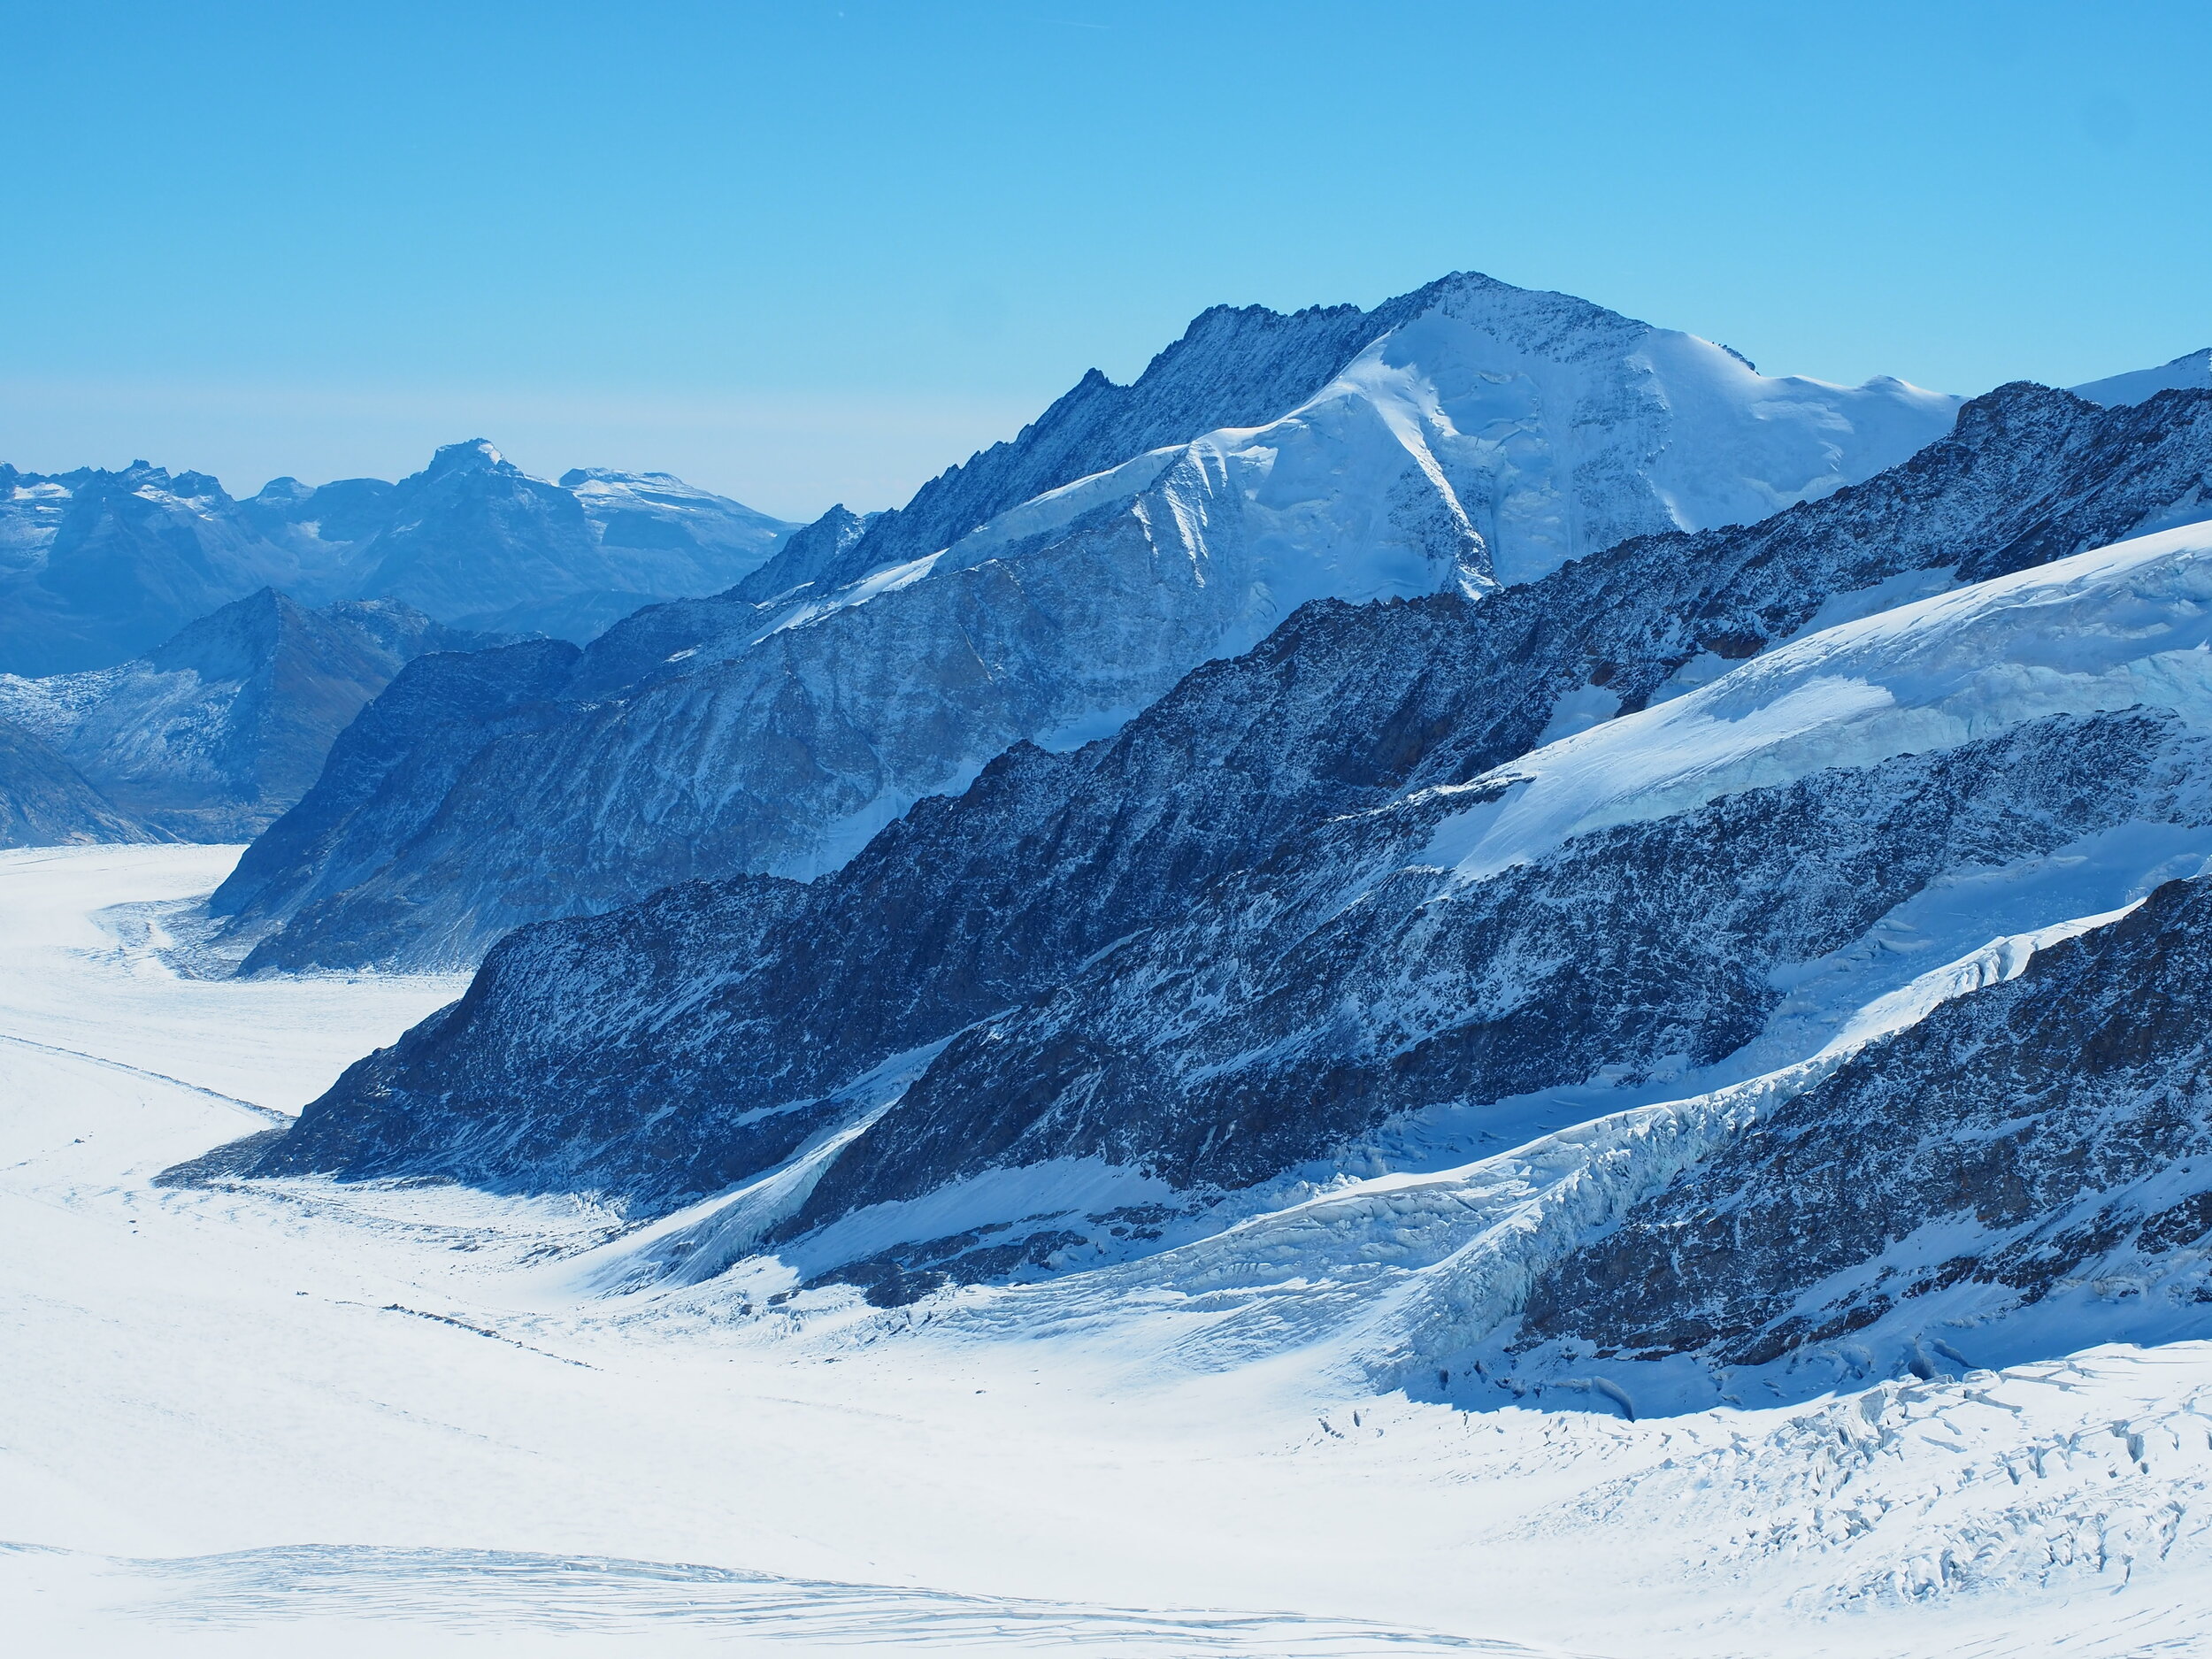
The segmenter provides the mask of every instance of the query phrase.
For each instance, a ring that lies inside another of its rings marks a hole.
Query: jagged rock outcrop
[[[322,871],[284,902],[296,918],[260,949],[270,965],[449,965],[472,959],[507,926],[607,909],[676,880],[750,871],[805,879],[841,865],[917,799],[963,789],[991,757],[1022,741],[1060,750],[1115,729],[1200,662],[1247,649],[1303,601],[1486,594],[1639,533],[1749,518],[1865,476],[1949,426],[1954,401],[1886,381],[1853,389],[1763,379],[1725,350],[1571,300],[1462,275],[1371,312],[1210,312],[1129,388],[1089,380],[1019,438],[931,486],[903,515],[826,519],[726,601],[665,608],[635,618],[584,659],[572,718],[529,740],[488,743],[453,803],[411,814],[428,828],[353,887]],[[474,816],[462,803],[530,799],[534,811]],[[1265,425],[1193,429],[1198,420],[1258,421]]]
[[[2153,1339],[2212,1324],[2212,888],[2200,879],[2175,879],[2121,918],[2041,950],[2019,977],[1941,1007],[1918,1024],[1858,1053],[1820,1085],[1778,1105],[1536,1280],[1516,1335],[1517,1347],[1648,1363],[1686,1357],[1709,1373],[1770,1365],[1811,1348],[1875,1345],[1877,1326],[1924,1365],[2006,1363],[2006,1317],[2036,1309],[2093,1340],[2119,1323]],[[2104,1304],[2102,1319],[2062,1304]]]
[[[491,642],[490,637],[448,628],[395,601],[342,602],[314,611],[265,588],[193,623],[145,657],[110,668],[29,680],[0,674],[0,715],[36,733],[133,822],[179,839],[208,841],[244,841],[265,828],[313,785],[334,740],[407,662],[429,651],[467,651]]]

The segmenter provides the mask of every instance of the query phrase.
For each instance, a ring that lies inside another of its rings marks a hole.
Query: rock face
[[[251,930],[263,930],[285,918],[284,898],[300,890],[306,872],[326,869],[343,873],[374,870],[388,842],[419,833],[423,823],[407,814],[436,805],[488,739],[537,730],[563,712],[550,699],[574,672],[580,651],[566,641],[538,640],[491,649],[425,657],[410,664],[336,739],[312,790],[247,849],[237,867],[210,901],[213,914],[239,918]]]
[[[923,802],[841,871],[803,886],[764,876],[691,884],[605,917],[526,928],[493,952],[465,999],[349,1071],[267,1157],[268,1169],[448,1174],[507,1186],[594,1188],[655,1210],[811,1159],[733,1249],[776,1234],[828,1271],[975,1276],[1033,1234],[1058,1254],[1110,1237],[1125,1200],[1047,1202],[1036,1172],[1079,1165],[1170,1209],[1297,1170],[1390,1167],[1385,1141],[1443,1114],[1469,1150],[1611,1109],[1622,1093],[1801,1063],[1911,975],[2010,933],[2120,903],[2200,845],[2204,532],[2180,529],[2044,567],[2198,500],[2212,453],[2212,395],[2103,411],[2061,392],[2016,386],[1968,405],[1954,434],[1883,477],[1747,528],[1639,539],[1477,602],[1454,593],[1380,605],[1312,604],[1248,656],[1204,665],[1112,738],[1065,754],[1018,746],[958,798]],[[2059,892],[2037,886],[2046,865],[2100,872]],[[1977,888],[1970,872],[2005,865],[2015,877]]]
[[[2197,879],[2169,881],[2120,919],[2039,951],[2020,977],[1939,1009],[1918,1025],[1860,1053],[1818,1086],[1776,1107],[1540,1279],[1529,1296],[1516,1347],[1642,1363],[1681,1391],[1689,1364],[1715,1379],[1828,1348],[1906,1348],[1919,1363],[2005,1363],[2016,1340],[2003,1325],[2024,1309],[2085,1341],[2124,1333],[2157,1340],[2212,1319],[2212,1030],[2206,989],[2212,956],[2212,887]]]
[[[839,867],[917,800],[963,789],[992,757],[1023,741],[1058,751],[1117,729],[1199,663],[1247,650],[1306,600],[1480,596],[1640,534],[1745,521],[1866,478],[1948,428],[1955,401],[1882,380],[1857,389],[1763,378],[1722,349],[1573,301],[1462,275],[1374,311],[1210,311],[1128,388],[1090,377],[1022,434],[929,485],[907,509],[865,522],[833,513],[725,599],[649,611],[596,643],[580,665],[572,717],[526,739],[503,733],[462,776],[454,800],[397,814],[426,828],[367,877],[319,870],[275,902],[292,920],[256,953],[265,966],[451,965],[473,960],[504,929],[540,918],[604,910],[676,880],[752,872],[805,879]]]
[[[154,841],[166,837],[119,810],[51,747],[12,721],[0,718],[0,848],[42,847],[85,843]]]
[[[208,841],[242,841],[258,833],[311,787],[334,739],[405,663],[429,651],[468,651],[490,642],[490,637],[448,628],[396,602],[343,602],[313,611],[265,588],[194,623],[144,657],[114,667],[29,680],[0,674],[0,716],[35,733],[136,826],[133,832],[79,839],[142,839],[150,827],[170,838]]]
[[[87,469],[48,477],[0,466],[0,671],[35,677],[109,666],[143,653],[196,618],[268,586],[315,607],[342,598],[397,598],[451,626],[588,638],[618,617],[652,601],[721,590],[768,559],[792,527],[664,475],[577,470],[557,486],[526,478],[480,440],[441,449],[426,471],[397,483],[349,480],[313,488],[280,478],[248,501],[235,501],[204,473],[171,473],[140,461],[119,473]]]

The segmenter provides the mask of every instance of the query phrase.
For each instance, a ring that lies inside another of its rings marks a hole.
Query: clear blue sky
[[[432,442],[483,434],[542,473],[580,464],[668,467],[785,516],[895,503],[924,477],[1017,426],[1094,364],[1125,380],[1210,303],[1375,302],[1457,267],[1572,293],[1733,344],[1768,369],[1853,381],[1880,372],[1961,392],[2024,376],[2066,383],[2162,360],[2212,341],[2212,4],[37,4],[0,0],[0,135],[10,192],[0,230],[0,457],[41,470],[149,457],[214,472],[242,494],[272,475],[395,474],[419,465]]]

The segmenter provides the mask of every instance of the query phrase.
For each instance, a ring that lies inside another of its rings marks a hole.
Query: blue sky
[[[39,470],[150,458],[213,472],[242,494],[280,472],[319,478],[412,470],[435,442],[486,434],[536,472],[588,464],[666,467],[786,516],[895,504],[925,477],[1013,429],[1094,364],[1125,380],[1208,303],[1375,302],[1457,267],[1569,292],[1735,345],[1767,369],[1854,381],[1879,372],[1967,393],[2020,376],[2068,384],[2212,343],[2212,126],[2204,116],[2212,4],[998,4],[139,5],[3,4],[0,136],[12,189],[0,237],[0,457]]]

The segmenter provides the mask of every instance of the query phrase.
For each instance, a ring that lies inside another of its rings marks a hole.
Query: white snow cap
[[[1650,821],[1744,789],[1784,784],[1826,766],[1865,766],[1896,755],[1946,749],[2033,718],[2147,705],[2170,708],[2199,728],[2212,729],[2212,524],[2197,524],[2118,543],[1812,634],[1753,659],[1686,695],[1563,740],[1455,789],[1501,795],[1443,823],[1421,862],[1448,866],[1471,880],[1540,856],[1571,836],[1617,824]]]
[[[2105,406],[2129,405],[2141,403],[2167,389],[2212,389],[2212,346],[2178,357],[2156,367],[2122,373],[2070,388],[2078,396]]]

